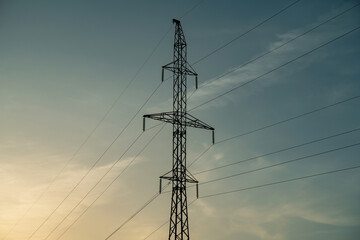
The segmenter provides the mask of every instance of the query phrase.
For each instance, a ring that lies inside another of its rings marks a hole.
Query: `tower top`
[[[173,23],[180,24],[180,21],[176,19],[173,19]]]

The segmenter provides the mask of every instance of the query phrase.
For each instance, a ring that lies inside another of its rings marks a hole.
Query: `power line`
[[[218,143],[222,143],[233,139],[236,138],[246,135],[268,128],[287,122],[306,116],[335,106],[360,98],[360,95],[357,95],[331,104],[318,108],[308,112],[303,113],[287,119],[280,121],[274,123],[257,129],[241,134],[219,141]]]
[[[278,163],[264,167],[258,168],[251,170],[243,172],[238,173],[231,175],[215,179],[207,181],[201,182],[198,184],[201,185],[206,184],[223,180],[238,176],[247,174],[259,171],[278,166],[298,161],[317,156],[329,153],[334,152],[348,148],[354,147],[360,145],[360,143],[356,143],[354,144],[353,144],[325,151],[301,157],[286,161]],[[260,156],[252,158],[251,158],[236,162],[238,163],[236,164],[241,163],[247,161],[253,160],[262,157]],[[269,155],[271,154],[265,154],[265,156]],[[219,169],[217,168],[213,169],[210,170],[212,170]],[[191,186],[187,188],[194,187],[192,186]],[[169,191],[165,192],[168,193]]]
[[[360,95],[358,95],[330,104],[304,113],[273,123],[265,126],[246,132],[227,138],[219,141],[205,149],[200,155],[191,162],[190,166],[194,164],[197,161],[212,147],[218,144],[235,139],[241,137],[272,127],[278,125],[297,119],[326,109],[329,108],[360,98]]]
[[[286,164],[298,161],[317,156],[323,155],[329,153],[334,152],[345,149],[353,147],[358,146],[360,145],[360,143],[356,143],[354,144],[348,145],[341,147],[333,149],[332,149],[318,153],[313,154],[297,158],[286,161],[271,165],[247,171],[219,178],[203,182],[199,183],[199,185],[206,184],[223,180],[238,176],[263,170],[270,168],[275,167]]]
[[[325,137],[314,140],[300,144],[289,147],[282,149],[274,151],[261,155],[258,156],[245,159],[231,163],[212,168],[204,170],[197,172],[194,173],[194,175],[200,174],[216,170],[230,166],[231,166],[245,162],[256,159],[264,157],[275,154],[293,149],[311,144],[319,142],[330,139],[336,137],[337,137],[354,132],[360,130],[360,128],[356,128],[351,130],[339,133]]]
[[[138,157],[147,147],[156,137],[165,126],[165,124],[163,124],[163,125],[157,132],[138,153],[126,166],[108,185],[94,201],[88,206],[86,208],[68,227],[66,229],[57,239],[60,239],[76,222],[87,212],[89,208],[91,208],[96,201],[107,191],[110,187],[130,166]],[[161,122],[160,126],[162,124]]]
[[[294,178],[280,181],[264,184],[250,187],[234,190],[223,192],[212,194],[207,195],[199,197],[200,198],[205,198],[217,196],[227,194],[243,191],[259,188],[275,185],[283,183],[295,181],[304,179],[309,178],[311,178],[324,175],[350,170],[360,168],[360,164],[359,166],[355,166],[346,168],[339,169],[331,171],[314,174],[301,177]]]
[[[227,91],[196,106],[190,109],[189,111],[192,111],[198,108],[215,100],[223,96],[240,88],[246,85],[259,79],[260,78],[265,76],[289,64],[303,57],[308,55],[317,50],[337,40],[342,38],[351,33],[359,29],[360,27],[360,26],[359,26],[355,28],[321,45],[291,60],[284,63],[277,67],[272,69],[261,75],[245,82]]]
[[[305,176],[301,177],[284,180],[265,184],[249,187],[230,191],[217,193],[203,196],[198,197],[201,198],[207,198],[221,195],[233,193],[243,191],[251,190],[253,189],[266,187],[283,183],[301,180],[304,179],[316,177],[324,175],[331,174],[339,172],[351,170],[355,169],[360,168],[360,164],[359,166],[355,166],[347,168],[339,169],[331,171],[320,173]],[[146,237],[143,240],[147,239],[156,232],[166,225],[168,221],[166,221],[152,232]]]
[[[127,219],[118,227],[109,235],[104,239],[106,240],[110,238],[118,231],[124,226],[138,214],[143,210],[153,201],[161,194],[158,192],[153,196],[142,206],[132,215]],[[164,190],[168,185],[169,187],[170,182],[161,189]]]
[[[240,35],[236,37],[230,41],[214,50],[208,54],[194,62],[192,65],[195,65],[201,61],[202,61],[220,50],[224,48],[232,43],[237,40],[254,30],[270,20],[288,9],[294,5],[301,1],[302,0],[297,0],[292,3],[274,14],[256,25]]]
[[[288,44],[305,35],[309,33],[323,25],[337,18],[360,5],[360,3],[358,3],[347,9],[332,17],[331,17],[317,25],[308,30],[303,33],[296,36],[297,37],[292,38],[280,45],[274,48],[273,48],[257,57],[252,59],[233,69],[223,74],[216,78],[206,82],[200,86],[198,87],[200,88],[210,84],[211,83],[224,77],[229,74],[234,72],[246,66],[251,63],[252,63],[281,48]],[[190,99],[196,91],[195,89],[191,94],[188,99]]]

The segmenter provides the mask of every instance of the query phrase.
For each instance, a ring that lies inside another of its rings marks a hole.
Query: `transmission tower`
[[[160,194],[161,192],[161,180],[164,179],[171,181],[172,185],[171,211],[170,213],[169,240],[186,240],[190,239],[189,232],[189,227],[186,186],[187,183],[194,183],[198,184],[198,182],[191,173],[187,170],[186,161],[186,128],[191,127],[200,128],[208,130],[212,130],[212,138],[214,144],[214,128],[201,121],[188,113],[187,112],[187,75],[195,76],[196,84],[197,89],[197,74],[187,61],[187,46],[181,24],[179,20],[173,19],[175,25],[174,48],[174,53],[172,62],[162,67],[162,81],[164,81],[164,69],[173,72],[173,112],[167,112],[144,115],[143,126],[143,130],[145,130],[145,118],[149,118],[173,124],[173,136],[172,169],[164,175],[160,177]],[[198,185],[196,185],[197,193],[198,198]]]

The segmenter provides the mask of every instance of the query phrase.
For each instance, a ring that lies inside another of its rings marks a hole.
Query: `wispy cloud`
[[[209,80],[204,83],[201,88],[197,90],[191,99],[191,104],[190,108],[199,104],[228,90],[260,76],[285,63],[324,43],[345,32],[345,29],[350,29],[349,24],[335,22],[321,27],[310,33],[305,35],[267,55],[249,64],[244,65],[244,63],[236,67],[228,69],[224,74]],[[286,77],[305,68],[310,65],[313,61],[329,57],[331,53],[320,51],[320,53],[306,56],[306,61],[299,60],[293,63],[289,66],[284,67],[281,71],[276,71],[271,73],[262,79],[258,79],[257,90],[243,91],[241,95],[244,96],[255,94],[269,86],[276,84],[281,84],[282,81],[285,81]],[[268,44],[268,48],[263,51],[264,53],[282,45],[292,39],[298,36],[321,22],[319,21],[315,23],[303,28],[296,29],[277,35],[278,40]],[[203,109],[217,107],[221,107],[234,100],[231,93],[200,107]],[[255,55],[253,59],[257,57]]]

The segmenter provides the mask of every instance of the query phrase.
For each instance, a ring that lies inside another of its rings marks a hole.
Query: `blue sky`
[[[141,132],[143,114],[171,110],[172,92],[170,81],[165,81],[102,158],[103,153],[160,83],[161,67],[172,60],[173,18],[181,18],[188,45],[188,62],[193,63],[235,38],[288,5],[291,1],[155,1],[36,1],[0,1],[0,133],[0,238],[12,239],[44,239],[112,166]],[[197,200],[189,207],[191,235],[193,239],[241,239],[254,240],[339,239],[352,240],[360,237],[359,170],[355,169],[309,179]],[[190,112],[215,128],[217,142],[244,133],[359,95],[360,31],[356,30],[287,65]],[[302,0],[264,24],[193,66],[199,75],[199,88],[189,100],[189,109],[261,75],[358,27],[360,23],[360,7],[356,7],[267,55],[241,68],[243,64],[292,39],[355,5],[357,1],[316,1]],[[158,177],[171,169],[171,126],[166,126],[136,160],[131,161],[161,127],[146,131],[97,186],[47,239],[57,239],[66,229],[99,195],[118,174],[125,170],[101,197],[60,239],[104,239],[158,191]],[[211,132],[195,129],[188,129],[188,161],[191,162],[205,150],[211,147],[189,170],[194,173],[359,128],[359,97],[338,105],[222,143],[211,146]],[[359,145],[287,164],[199,186],[201,196],[238,189],[359,165]],[[358,143],[360,139],[359,130],[340,136],[195,176],[202,182]],[[162,194],[114,235],[114,239],[143,239],[168,219],[170,208],[170,194]],[[131,84],[78,153],[71,158],[132,79]],[[48,221],[44,221],[101,156],[99,161],[77,188],[53,214]],[[167,238],[168,230],[166,225],[147,239]],[[188,77],[189,94],[194,90],[194,80]],[[194,188],[189,188],[189,202],[195,198]],[[49,184],[70,159],[72,159],[55,181]],[[155,126],[158,122],[148,121],[148,127]]]

